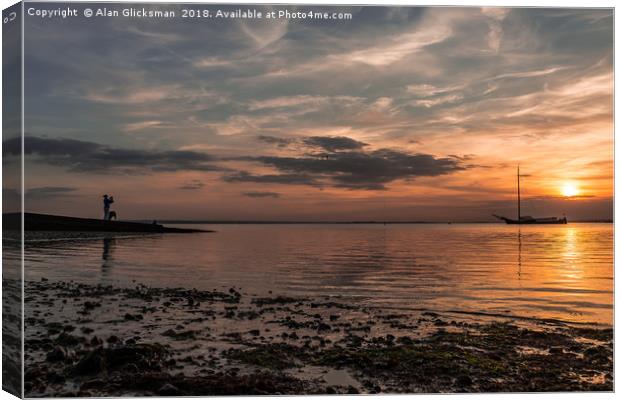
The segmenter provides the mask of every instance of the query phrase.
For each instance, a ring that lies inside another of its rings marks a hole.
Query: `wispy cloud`
[[[199,180],[190,180],[192,181],[185,182],[183,185],[179,186],[179,189],[186,190],[197,190],[201,189],[205,187],[205,183]]]
[[[420,51],[427,46],[441,42],[449,38],[452,32],[449,26],[443,25],[437,25],[433,27],[429,26],[420,27],[412,32],[408,32],[391,38],[386,38],[384,43],[369,48],[358,50],[339,56],[333,56],[336,60],[344,62],[345,64],[356,63],[368,64],[377,67],[386,66],[401,60],[412,55]]]
[[[165,123],[161,121],[154,120],[152,121],[144,121],[125,124],[123,129],[127,132],[131,132],[145,130],[143,129],[153,128],[164,127]]]
[[[243,195],[247,197],[256,198],[277,198],[281,197],[281,193],[271,192],[260,192],[257,191],[253,192],[244,192]]]

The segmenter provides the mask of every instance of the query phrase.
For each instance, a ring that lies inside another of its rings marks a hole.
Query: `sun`
[[[577,186],[573,183],[566,183],[562,186],[561,191],[563,196],[568,197],[573,197],[578,195],[579,194],[579,190]]]

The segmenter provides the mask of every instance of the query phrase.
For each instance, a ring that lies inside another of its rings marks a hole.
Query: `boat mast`
[[[518,167],[517,174],[518,192],[518,221],[522,220],[521,219],[520,204],[520,178],[519,165]]]

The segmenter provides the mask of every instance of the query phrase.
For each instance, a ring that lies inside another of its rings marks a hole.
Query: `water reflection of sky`
[[[567,226],[540,226],[516,227],[492,224],[471,225],[220,225],[215,234],[165,235],[128,238],[101,237],[93,240],[41,242],[28,246],[26,253],[26,279],[50,278],[119,285],[185,286],[207,289],[235,286],[248,293],[265,294],[269,291],[303,296],[338,295],[381,306],[500,313],[584,321],[611,322],[613,294],[613,226],[606,224],[574,224]]]

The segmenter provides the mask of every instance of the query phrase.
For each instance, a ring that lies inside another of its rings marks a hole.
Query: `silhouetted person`
[[[110,218],[110,205],[115,202],[114,201],[113,196],[109,196],[107,194],[103,195],[104,215],[103,219],[105,220],[109,220]]]

